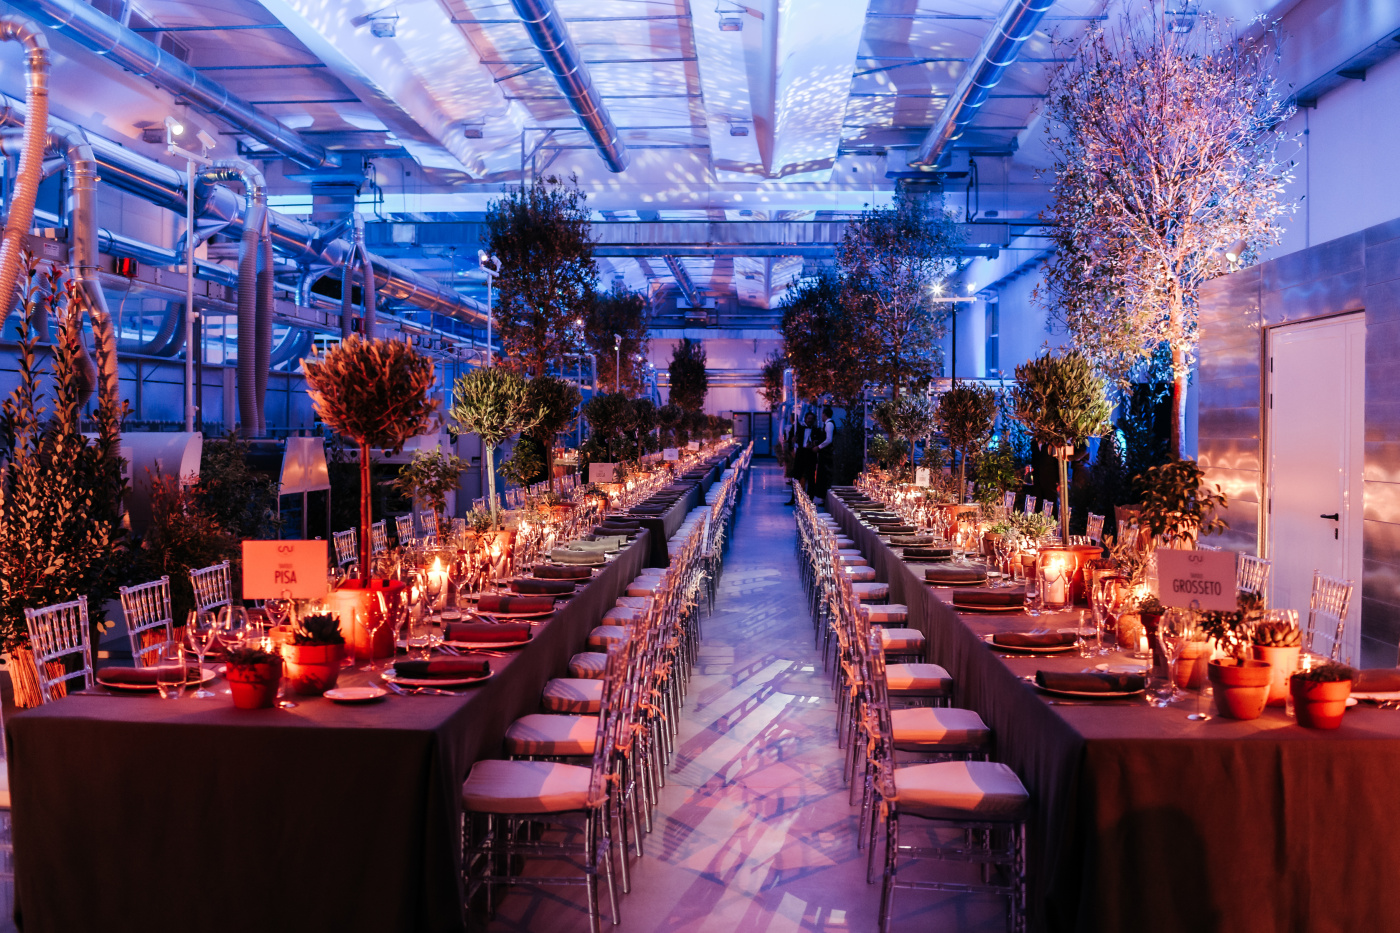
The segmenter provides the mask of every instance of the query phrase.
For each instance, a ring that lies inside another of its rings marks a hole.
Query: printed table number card
[[[303,541],[266,541],[246,540],[242,542],[243,556],[243,599],[268,599],[275,598],[316,599],[325,597],[328,591],[327,569],[328,565],[327,542],[323,540]]]
[[[605,484],[617,482],[616,469],[616,463],[589,463],[589,482],[593,484]]]
[[[1158,598],[1165,607],[1198,608],[1202,610],[1232,611],[1237,608],[1236,555],[1230,551],[1207,551],[1158,548],[1156,552],[1158,571]]]
[[[930,468],[924,467],[917,467],[916,474],[915,485],[921,487],[926,487],[930,486],[931,478],[931,473]]]
[[[679,449],[669,447],[664,449],[663,454],[664,461],[679,461]]]
[[[687,447],[688,451],[697,451],[701,449],[701,443],[698,441],[689,441]]]

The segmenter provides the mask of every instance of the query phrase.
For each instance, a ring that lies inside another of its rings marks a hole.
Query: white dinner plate
[[[1134,691],[1080,691],[1062,690],[1046,687],[1036,683],[1036,688],[1042,692],[1050,695],[1071,698],[1104,699],[1122,698],[1139,696],[1145,693],[1145,688]]]
[[[388,695],[389,691],[376,686],[363,686],[361,687],[339,687],[326,690],[323,695],[334,702],[350,704],[366,703],[374,701]]]
[[[532,638],[516,642],[500,642],[496,641],[486,642],[444,641],[443,644],[453,648],[474,650],[475,649],[508,649],[520,647],[529,644]]]
[[[1400,701],[1400,692],[1363,692],[1352,692],[1351,697],[1357,699],[1379,702],[1392,701]]]
[[[1131,663],[1101,663],[1094,666],[1097,671],[1108,673],[1127,674],[1138,674],[1147,672],[1147,666],[1143,664]]]
[[[982,637],[989,645],[998,650],[1032,654],[1056,654],[1076,650],[1076,645],[1072,644],[1066,646],[1048,647],[1012,647],[993,642],[993,634],[987,634]]]
[[[157,684],[133,684],[111,683],[103,681],[100,672],[96,678],[96,683],[100,686],[111,690],[133,692],[155,692],[159,689]],[[198,685],[207,684],[215,678],[216,672],[213,667],[203,667],[201,671],[201,678]],[[187,680],[185,687],[196,686]]]
[[[547,611],[526,613],[506,613],[477,611],[477,615],[486,620],[530,620],[547,618],[553,615],[556,610],[552,609]]]
[[[959,610],[975,612],[1008,613],[1018,613],[1024,611],[1024,605],[1002,606],[972,605],[953,601],[952,605]]]
[[[446,677],[410,678],[399,676],[392,669],[384,671],[381,676],[384,680],[401,686],[412,687],[448,687],[469,685],[484,682],[494,675],[494,670],[482,677],[468,677],[454,678]]]

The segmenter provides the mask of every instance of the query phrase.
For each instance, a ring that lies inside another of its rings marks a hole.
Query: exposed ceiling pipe
[[[629,163],[629,154],[597,90],[567,27],[551,0],[511,0],[512,5],[520,17],[533,43],[551,72],[573,111],[592,140],[608,169],[616,174],[624,171]]]
[[[961,136],[1018,55],[1022,46],[1033,34],[1041,19],[1053,4],[1053,0],[1009,0],[995,21],[942,112],[938,121],[930,130],[921,144],[916,157],[909,160],[909,164],[936,165],[949,143]]]
[[[341,161],[337,155],[314,143],[231,92],[83,0],[10,0],[14,5],[57,27],[59,31],[95,52],[109,58],[135,74],[148,80],[302,165],[312,169],[338,167]]]
[[[8,215],[5,222],[3,240],[0,244],[0,319],[9,310],[18,278],[22,247],[30,227],[42,171],[47,139],[49,48],[46,36],[28,19],[7,16],[0,19],[0,41],[17,41],[26,48],[26,109],[39,117],[34,125],[25,128],[25,148],[20,161],[14,186],[7,205]]]

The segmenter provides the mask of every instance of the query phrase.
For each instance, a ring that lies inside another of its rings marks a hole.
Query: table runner
[[[643,565],[651,543],[645,532],[545,623],[530,645],[504,659],[492,658],[494,677],[457,697],[391,696],[370,706],[339,706],[320,698],[299,698],[295,710],[235,711],[226,697],[210,700],[75,696],[13,717],[7,722],[16,860],[16,910],[26,932],[129,929],[138,917],[141,928],[216,931],[278,930],[459,931],[467,928],[461,905],[458,834],[461,782],[476,759],[499,755],[504,730],[519,716],[538,711],[541,691],[550,677],[565,675],[570,658]],[[342,683],[363,683],[365,675],[355,674]]]
[[[1019,678],[1038,670],[1079,670],[1103,661],[1070,655],[1005,657],[982,640],[993,632],[1074,625],[1078,613],[985,615],[957,612],[946,602],[952,591],[922,584],[923,564],[905,564],[837,499],[830,509],[891,588],[891,601],[910,605],[910,624],[928,635],[929,659],[946,667],[955,681],[956,705],[976,710],[997,736],[995,758],[1012,766],[1030,791],[1035,809],[1029,829],[1032,929],[1060,931],[1339,931],[1389,929],[1400,923],[1400,890],[1391,877],[1400,859],[1400,808],[1394,806],[1394,775],[1400,772],[1400,712],[1354,707],[1335,733],[1302,729],[1274,708],[1252,723],[1216,718],[1202,725],[1185,719],[1195,703],[1163,709],[1101,701],[1058,705]]]

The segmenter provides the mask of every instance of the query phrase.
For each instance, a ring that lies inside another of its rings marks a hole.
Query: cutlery
[[[439,688],[423,687],[402,687],[390,681],[384,681],[385,685],[390,691],[402,696],[408,696],[421,694],[439,696],[461,696],[456,692]]]

